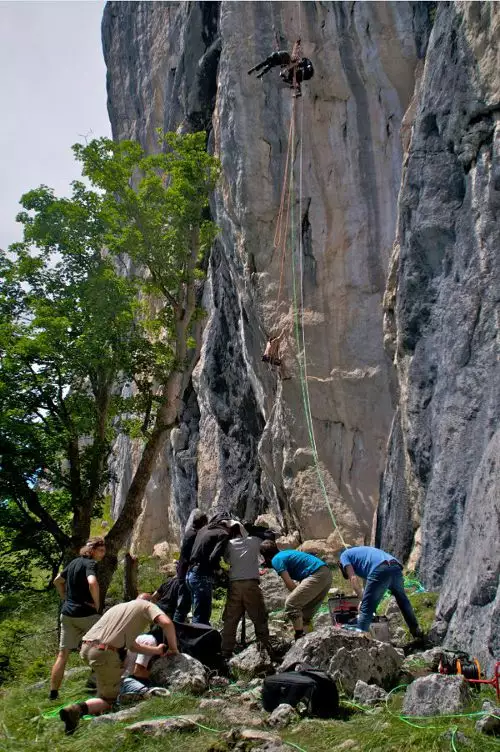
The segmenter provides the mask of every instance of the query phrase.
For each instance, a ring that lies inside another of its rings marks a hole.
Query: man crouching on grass
[[[81,703],[74,704],[60,710],[60,718],[65,724],[66,734],[72,734],[77,727],[81,717],[85,715],[99,715],[111,709],[119,694],[122,670],[122,657],[127,649],[144,655],[178,655],[176,635],[173,623],[158,606],[150,602],[150,594],[141,594],[136,600],[116,605],[109,609],[83,637],[80,655],[95,673],[97,681],[97,697]],[[137,643],[136,638],[147,630],[152,622],[161,626],[168,645],[149,646]]]

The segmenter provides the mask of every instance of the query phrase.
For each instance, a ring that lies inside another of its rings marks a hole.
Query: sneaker
[[[81,711],[79,706],[75,704],[63,708],[59,711],[59,715],[60,719],[64,722],[65,726],[65,733],[69,735],[73,734],[77,727],[81,716]]]

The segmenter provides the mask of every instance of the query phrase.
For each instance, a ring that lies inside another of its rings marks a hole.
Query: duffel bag
[[[307,705],[308,714],[323,718],[332,718],[338,714],[339,704],[338,691],[335,683],[331,677],[324,672],[307,667],[299,671],[288,671],[269,676],[264,679],[262,691],[262,702],[265,710],[271,712],[280,704],[285,703],[295,707],[302,701]]]

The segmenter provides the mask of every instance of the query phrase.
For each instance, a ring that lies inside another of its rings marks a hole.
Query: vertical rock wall
[[[394,420],[378,518],[378,542],[406,558],[414,542],[414,532],[421,541],[420,575],[429,587],[441,587],[436,627],[452,646],[471,648],[487,665],[500,652],[500,452],[500,381],[498,344],[500,285],[500,55],[500,7],[495,3],[439,3],[413,114],[413,132],[405,164],[399,204],[398,228],[386,301],[386,334],[397,365],[400,407]]]
[[[327,536],[333,529],[322,491],[323,484],[340,526],[351,541],[370,536],[393,410],[391,395],[392,367],[383,350],[381,302],[394,235],[403,156],[398,128],[414,91],[416,66],[425,48],[429,11],[426,3],[262,3],[258,2],[154,3],[109,2],[103,19],[103,42],[108,74],[109,112],[115,138],[138,138],[150,151],[155,149],[155,128],[190,130],[202,127],[209,131],[209,147],[222,159],[222,179],[213,201],[213,214],[221,229],[210,260],[204,298],[207,316],[201,356],[186,401],[186,413],[159,462],[159,468],[148,489],[144,511],[135,532],[136,545],[148,551],[156,540],[174,537],[192,505],[229,505],[241,514],[253,515],[271,506],[289,527],[297,527],[304,538]],[[274,70],[259,82],[246,71],[279,45],[290,45],[300,35],[304,53],[314,61],[315,75],[296,102],[295,181],[303,190],[291,203],[296,237],[301,233],[304,250],[303,313],[307,382],[320,467],[315,466],[304,414],[303,392],[294,337],[294,304],[291,250],[283,257],[272,246],[279,209],[293,99]],[[260,360],[268,335],[284,330],[284,381]],[[124,442],[117,456],[118,478],[133,465],[134,449]],[[125,481],[118,486],[114,504],[119,506],[127,487]]]

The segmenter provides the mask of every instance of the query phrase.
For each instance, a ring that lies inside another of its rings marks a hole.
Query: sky
[[[0,248],[5,249],[13,242],[21,239],[21,226],[14,221],[20,208],[18,202],[23,193],[43,183],[55,189],[57,195],[69,195],[70,182],[80,176],[79,166],[73,159],[71,145],[88,137],[111,136],[106,106],[106,71],[102,52],[100,27],[104,3],[99,0],[0,0]]]

